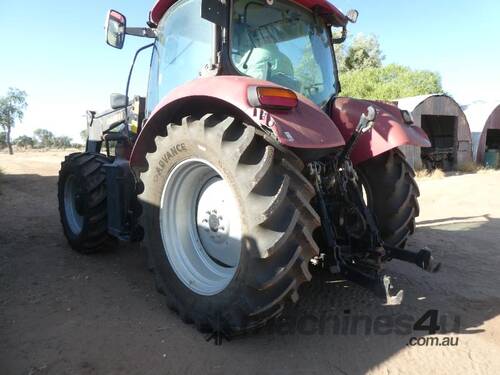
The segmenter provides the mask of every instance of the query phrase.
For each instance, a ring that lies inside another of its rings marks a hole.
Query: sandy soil
[[[500,214],[500,172],[421,180],[421,214],[416,235],[408,242],[411,249],[430,246],[443,264],[441,273],[428,274],[408,264],[393,261],[388,268],[397,286],[406,292],[401,306],[385,306],[366,289],[347,282],[335,282],[328,277],[319,277],[301,289],[301,300],[285,317],[260,332],[214,346],[191,326],[183,324],[177,316],[168,310],[161,295],[157,294],[139,247],[126,245],[112,252],[85,257],[70,250],[62,234],[57,211],[56,192],[57,173],[63,152],[20,153],[12,157],[0,153],[0,167],[4,173],[0,185],[0,374],[146,374],[209,373],[289,374],[500,374]],[[408,346],[412,336],[430,337],[426,332],[410,330],[413,323],[429,309],[438,310],[440,331],[431,337],[459,339],[457,346]],[[407,317],[410,329],[380,329],[367,323],[359,328],[352,318],[385,323]],[[334,321],[351,323],[334,326]]]

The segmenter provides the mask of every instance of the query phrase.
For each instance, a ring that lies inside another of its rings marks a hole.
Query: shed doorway
[[[500,150],[500,129],[489,129],[487,130],[486,139],[486,150]]]
[[[452,169],[456,163],[457,125],[457,116],[435,115],[421,115],[421,126],[428,136],[431,142],[431,147],[421,149],[421,155],[424,166],[428,169],[432,170],[438,168],[448,171]]]

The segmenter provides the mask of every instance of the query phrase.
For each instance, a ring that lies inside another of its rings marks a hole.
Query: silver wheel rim
[[[238,267],[241,251],[241,213],[234,194],[227,182],[213,165],[201,159],[188,159],[178,164],[171,172],[164,186],[161,198],[159,218],[162,240],[167,258],[178,278],[191,290],[202,295],[214,295],[225,289],[232,279]]]
[[[78,213],[76,201],[78,188],[77,183],[76,177],[74,175],[70,175],[66,180],[64,188],[64,202],[66,219],[69,226],[72,232],[76,235],[80,234],[82,230],[84,218]]]

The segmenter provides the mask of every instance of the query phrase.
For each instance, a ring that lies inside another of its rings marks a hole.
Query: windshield
[[[306,96],[322,107],[336,93],[335,64],[325,22],[319,17],[315,17],[312,12],[288,1],[275,0],[272,6],[267,5],[265,1],[259,0],[235,0],[233,4],[231,32],[231,57],[236,68],[243,74],[259,79],[268,80],[296,91]]]

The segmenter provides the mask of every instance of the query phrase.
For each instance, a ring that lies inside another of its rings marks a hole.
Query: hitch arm
[[[336,266],[340,271],[340,265],[341,259],[338,258],[336,236],[325,201],[321,178],[320,174],[318,170],[318,165],[313,162],[310,166],[310,172],[314,179],[314,184],[317,195],[318,202],[320,211],[319,213],[321,218],[321,225],[327,244],[328,252],[327,256],[329,256],[336,260]]]
[[[408,250],[403,249],[386,245],[384,245],[388,257],[411,263],[416,265],[426,271],[434,273],[438,271],[441,267],[441,263],[434,264],[432,254],[430,250],[426,248],[422,249],[417,253],[412,252]]]

